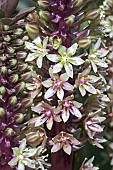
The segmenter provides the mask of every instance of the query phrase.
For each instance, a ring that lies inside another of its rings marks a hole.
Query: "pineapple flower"
[[[49,72],[51,78],[49,78],[46,80],[42,82],[42,85],[47,88],[49,88],[46,92],[44,97],[45,99],[49,99],[51,97],[56,93],[57,93],[57,97],[61,100],[63,100],[64,94],[64,90],[69,91],[73,91],[74,87],[69,83],[67,82],[69,78],[67,74],[68,73],[61,74],[59,78],[59,75],[55,73],[55,74],[52,73],[52,69],[50,67]]]
[[[103,60],[103,56],[104,58],[108,53],[109,51],[105,49],[101,48],[103,49],[99,49],[101,45],[102,42],[101,39],[98,39],[95,45],[93,44],[90,50],[90,54],[88,55],[88,59],[91,63],[93,70],[96,74],[97,70],[97,66],[101,67],[106,68],[108,67],[107,63],[105,61],[105,57]]]
[[[85,126],[85,129],[89,137],[89,138],[93,139],[96,133],[100,133],[103,132],[103,126],[98,125],[106,119],[106,118],[99,115],[100,113],[102,114],[106,114],[105,113],[101,113],[101,110],[100,108],[99,110],[98,110],[94,112],[89,113],[87,118],[86,118],[84,122]]]
[[[84,63],[84,59],[83,61],[80,57],[76,57],[74,56],[73,58],[73,56],[75,53],[78,45],[77,44],[76,42],[75,45],[74,43],[71,47],[70,46],[67,50],[65,46],[60,45],[59,50],[58,48],[58,53],[60,54],[50,54],[46,55],[49,60],[53,62],[58,62],[57,64],[53,66],[53,73],[57,73],[61,71],[64,65],[64,67],[66,72],[69,77],[73,78],[73,69],[72,65],[78,66],[83,64]]]
[[[42,102],[37,105],[33,107],[32,108],[33,111],[42,115],[40,116],[37,118],[36,117],[35,127],[39,126],[45,123],[46,121],[46,125],[49,130],[51,130],[53,125],[53,121],[55,120],[57,122],[61,122],[61,120],[60,115],[56,115],[55,111],[55,107],[53,107],[46,103]]]
[[[16,166],[18,163],[18,167],[17,170],[25,170],[25,166],[29,167],[30,168],[34,169],[36,168],[35,165],[35,160],[30,159],[30,157],[33,157],[37,152],[37,148],[26,148],[26,139],[24,139],[20,142],[22,143],[20,144],[19,148],[17,147],[13,148],[13,151],[14,157],[8,164],[12,167]]]
[[[47,55],[45,54],[48,54],[48,50],[46,49],[48,40],[48,37],[44,38],[43,42],[43,44],[41,39],[39,36],[35,39],[34,39],[32,43],[28,42],[25,42],[25,44],[26,48],[30,50],[32,52],[30,53],[29,53],[25,61],[29,61],[27,62],[32,61],[35,59],[36,59],[36,63],[39,68],[40,68],[42,67],[43,57]]]
[[[31,82],[30,83],[26,83],[26,88],[32,92],[30,93],[32,97],[33,98],[35,98],[38,94],[39,96],[39,94],[41,90],[42,85],[41,82],[42,79],[40,75],[36,75],[38,74],[34,71],[33,70],[32,75]]]
[[[81,168],[80,166],[80,170],[98,170],[100,168],[93,166],[93,163],[92,163],[94,160],[94,156],[89,160],[87,162],[87,158],[85,158],[85,160],[83,162]]]
[[[73,115],[80,119],[82,116],[82,115],[78,108],[80,108],[82,105],[82,103],[80,103],[74,100],[74,96],[73,95],[66,97],[63,101],[59,101],[59,104],[57,108],[56,107],[56,112],[58,115],[60,110],[60,114],[62,118],[62,120],[65,122],[63,123],[67,122],[70,116],[71,113]]]
[[[50,141],[50,145],[53,145],[51,149],[52,154],[53,153],[59,151],[62,147],[64,151],[64,152],[69,155],[70,155],[72,151],[72,147],[76,149],[80,148],[77,146],[81,144],[77,139],[73,137],[74,136],[70,134],[62,131],[63,132],[61,132]]]
[[[90,71],[91,71],[91,67],[89,65],[89,67],[85,69],[82,73],[79,73],[77,80],[75,82],[75,86],[80,88],[79,89],[79,90],[82,96],[85,96],[86,95],[86,91],[90,92],[92,94],[97,94],[98,90],[97,92],[97,88],[96,90],[95,88],[92,84],[96,83],[96,82],[101,78],[93,75],[89,75]]]

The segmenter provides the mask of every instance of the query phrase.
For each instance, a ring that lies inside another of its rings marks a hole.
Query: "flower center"
[[[80,79],[80,83],[83,84],[85,83],[85,78],[84,77]]]
[[[62,83],[61,84],[61,80],[60,82],[59,80],[55,82],[55,86],[58,87],[60,87]]]
[[[50,110],[46,110],[45,113],[48,117],[51,116],[52,112]]]
[[[70,102],[68,101],[65,102],[65,107],[69,108],[70,106]]]
[[[92,122],[91,121],[87,121],[86,124],[87,125],[92,125]]]
[[[42,132],[44,131],[40,132],[40,137],[43,137],[44,136],[44,132]]]
[[[24,156],[23,155],[19,155],[18,158],[20,160],[24,159]]]
[[[66,142],[67,138],[68,137],[62,136],[61,139],[62,142]]]

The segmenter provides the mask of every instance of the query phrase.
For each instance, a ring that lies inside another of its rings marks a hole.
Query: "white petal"
[[[61,90],[57,90],[57,97],[61,100],[63,100],[64,94],[64,92],[62,88],[59,89]]]
[[[46,48],[48,41],[48,37],[45,37],[43,41],[43,47]]]
[[[25,58],[26,63],[28,61],[33,61],[36,57],[34,54],[36,53],[29,53],[26,59]]]
[[[73,91],[74,87],[69,83],[68,82],[64,82],[63,84],[63,88],[68,91]]]
[[[64,66],[67,74],[69,77],[73,78],[73,68],[71,64],[70,63],[66,63]]]
[[[43,107],[41,103],[39,103],[39,104],[33,107],[31,107],[32,111],[39,113],[43,110]]]
[[[94,72],[96,73],[97,71],[97,67],[93,61],[91,61],[91,64]]]
[[[33,52],[34,52],[34,49],[36,51],[37,50],[37,46],[32,43],[26,41],[25,44],[26,48]]]
[[[36,61],[38,67],[41,68],[42,66],[43,57],[41,56],[39,56]]]
[[[60,46],[58,50],[59,54],[62,56],[65,51],[66,53],[66,47],[61,45]]]
[[[50,79],[48,79],[44,81],[43,80],[42,85],[47,88],[48,88],[52,86],[53,81]]]
[[[83,104],[76,101],[73,101],[73,103],[76,108],[80,108]]]
[[[35,127],[39,126],[43,124],[44,124],[47,119],[47,117],[44,118],[43,115],[39,117],[38,116],[36,123],[35,122]]]
[[[80,111],[78,111],[80,110],[75,107],[73,107],[73,111],[72,114],[77,117],[80,118],[82,117],[82,115]]]
[[[56,92],[57,91],[52,88],[54,87],[50,87],[46,92],[44,96],[45,99],[47,99],[53,96]]]
[[[52,129],[53,123],[53,117],[52,117],[48,118],[48,119],[46,123],[47,128],[50,130]]]
[[[69,143],[67,145],[66,143],[63,147],[64,152],[68,154],[69,156],[71,154],[71,150],[72,150],[71,146]]]
[[[97,92],[95,88],[91,85],[84,85],[86,84],[83,85],[85,89],[89,92],[93,94],[97,94]]]
[[[64,66],[60,63],[57,63],[57,64],[53,66],[53,73],[57,73],[61,71],[63,67]]]
[[[85,87],[79,86],[79,90],[82,96],[85,96],[86,94],[86,92],[84,88]]]
[[[45,56],[51,61],[54,62],[58,62],[59,60],[59,58],[60,56],[56,54],[49,54]]]
[[[24,138],[21,142],[20,146],[19,147],[21,154],[23,152],[26,147],[26,139]]]
[[[70,62],[74,65],[78,66],[83,64],[84,62],[84,60],[79,57],[73,57]]]
[[[24,164],[28,167],[33,169],[37,168],[35,166],[35,161],[32,160],[28,158],[25,158],[23,161]]]
[[[67,53],[71,55],[74,55],[78,46],[77,42],[76,44],[75,42],[72,46],[67,49]]]
[[[20,161],[19,161],[17,170],[25,170],[25,168],[24,164]]]
[[[64,123],[68,121],[70,115],[68,109],[67,111],[64,109],[63,108],[62,114],[62,118],[64,122]]]
[[[68,73],[63,73],[65,74],[61,74],[60,77],[60,78],[62,81],[63,82],[67,81],[69,78],[67,74]]]
[[[8,164],[12,167],[16,165],[17,165],[18,159],[19,158],[13,158]]]
[[[43,45],[41,43],[42,41],[40,37],[39,36],[35,39],[34,40],[33,42],[37,45]]]
[[[62,148],[61,147],[57,142],[56,145],[55,143],[51,149],[52,154],[53,153],[58,151]]]
[[[93,50],[95,51],[99,49],[100,46],[102,41],[101,38],[99,38],[94,46]]]
[[[20,152],[18,147],[14,147],[16,148],[12,148],[14,155],[17,156],[19,155],[19,151]]]

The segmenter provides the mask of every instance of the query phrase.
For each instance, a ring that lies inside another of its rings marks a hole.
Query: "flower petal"
[[[61,45],[58,50],[58,53],[62,56],[65,51],[66,53],[66,47]]]
[[[64,152],[68,154],[69,156],[71,154],[71,150],[72,150],[71,146],[68,142],[67,144],[64,144],[63,147]]]
[[[26,139],[24,138],[21,142],[20,147],[19,145],[20,153],[22,153],[26,147]]]
[[[77,42],[76,44],[75,42],[72,46],[67,49],[67,53],[71,55],[70,56],[75,54],[76,52],[76,50],[78,46]]]
[[[43,45],[44,49],[47,47],[48,39],[48,37],[45,37],[43,41]]]
[[[71,64],[70,63],[66,63],[64,64],[65,70],[66,72],[69,77],[73,78],[73,68]]]
[[[79,57],[74,57],[72,58],[71,58],[70,62],[74,65],[78,66],[83,64],[84,62],[84,60]]]
[[[47,99],[53,96],[56,92],[57,91],[52,88],[54,87],[50,87],[46,92],[44,96],[45,99]]]
[[[48,118],[43,116],[43,115],[39,117],[38,117],[35,124],[35,127],[39,126],[45,123],[45,122]]]
[[[37,58],[36,62],[38,67],[41,68],[42,66],[43,57],[41,55]]]
[[[33,111],[37,113],[38,113],[42,112],[43,108],[42,104],[40,102],[39,104],[33,107],[31,107],[32,111]]]
[[[12,167],[16,165],[17,165],[18,160],[19,159],[15,157],[15,158],[12,159],[8,164]]]
[[[72,107],[73,111],[73,112],[70,110],[72,114],[80,119],[82,116],[81,112],[79,111],[80,110],[75,107]]]
[[[26,41],[25,44],[26,48],[33,52],[34,52],[34,49],[36,51],[37,50],[37,46],[32,43]]]
[[[48,79],[44,81],[43,80],[42,85],[47,88],[48,88],[52,86],[53,81],[50,79]]]
[[[21,162],[23,161],[19,161],[17,170],[25,170],[25,167],[23,163]]]
[[[67,90],[68,91],[73,91],[74,87],[69,83],[68,82],[64,82],[63,85],[63,89]]]
[[[60,61],[59,58],[60,56],[56,54],[49,54],[45,56],[49,59],[47,60],[49,60],[53,62],[57,62]]]
[[[20,152],[18,147],[13,147],[15,148],[12,148],[14,155],[17,156],[19,155],[19,151]]]
[[[83,86],[79,86],[79,90],[82,96],[85,96],[86,95],[86,91]]]
[[[86,85],[84,84],[83,86],[86,90],[87,91],[93,94],[97,94],[97,92],[95,88],[91,85]]]
[[[97,71],[97,67],[93,61],[91,61],[91,64],[94,72],[96,73]]]
[[[46,123],[47,128],[50,130],[52,129],[53,123],[53,117],[51,115],[50,119],[49,117]]]
[[[65,74],[61,74],[60,77],[60,78],[62,82],[66,82],[69,78],[67,74],[68,73],[63,73]]]
[[[62,88],[59,89],[61,90],[57,90],[57,97],[61,100],[63,100],[64,94],[64,92]]]
[[[57,63],[57,64],[53,66],[53,73],[57,73],[61,71],[63,67],[64,66],[60,63]]]
[[[70,114],[69,115],[69,110],[66,111],[64,108],[62,111],[62,118],[64,123],[68,121]]]
[[[42,42],[41,38],[39,36],[35,39],[34,40],[33,42],[37,45],[40,46],[42,46],[41,42]]]
[[[36,53],[29,53],[26,59],[25,58],[26,63],[28,61],[33,61],[36,57],[34,54]]]
[[[62,148],[61,147],[58,142],[57,144],[56,142],[56,145],[55,143],[51,149],[52,154],[53,153],[58,151]]]

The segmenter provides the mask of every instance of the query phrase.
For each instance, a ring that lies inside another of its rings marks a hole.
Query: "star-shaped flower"
[[[62,131],[63,132],[61,132],[56,136],[54,138],[53,137],[51,142],[50,140],[50,145],[53,145],[52,149],[51,147],[51,152],[54,152],[52,153],[59,151],[62,147],[64,151],[64,152],[69,155],[70,155],[72,151],[72,147],[76,149],[80,148],[77,146],[81,144],[80,143],[77,139],[73,137],[74,136],[70,134]]]
[[[62,74],[59,76],[58,74],[54,74],[53,75],[52,70],[50,67],[50,70],[49,70],[51,78],[49,78],[46,80],[42,82],[42,85],[46,87],[46,88],[50,88],[46,91],[44,98],[47,99],[49,99],[51,97],[56,93],[57,93],[57,97],[61,100],[63,100],[64,94],[64,90],[69,91],[73,91],[74,87],[69,83],[67,81],[69,78],[67,74],[66,73]]]
[[[70,96],[66,97],[63,101],[59,101],[59,104],[57,108],[56,107],[56,112],[58,115],[60,110],[61,116],[64,122],[67,122],[70,116],[71,113],[73,115],[80,119],[82,116],[82,115],[78,108],[79,108],[83,105],[82,104],[74,100],[74,96]]]
[[[60,122],[61,120],[60,116],[55,114],[55,108],[46,103],[42,102],[40,103],[34,107],[32,107],[32,110],[42,115],[38,117],[37,118],[35,124],[35,126],[39,126],[45,123],[46,121],[46,125],[49,130],[51,130],[53,125],[53,121],[56,120],[54,121]]]
[[[28,149],[30,148],[26,148],[26,139],[24,139],[20,142],[22,143],[20,144],[19,148],[17,147],[13,148],[13,151],[14,157],[8,164],[12,167],[16,166],[18,163],[18,167],[17,170],[25,170],[25,166],[29,167],[30,168],[34,169],[36,168],[35,165],[35,161],[29,158],[29,157],[33,157],[37,152],[37,148],[31,149],[33,148]]]
[[[85,69],[82,73],[79,73],[77,80],[75,82],[75,86],[80,88],[79,89],[79,90],[82,96],[85,96],[86,95],[86,91],[87,91],[93,94],[97,94],[97,90],[95,88],[92,84],[95,84],[98,80],[99,82],[100,77],[95,76],[93,75],[89,75],[90,71],[91,71],[91,67],[89,65],[89,67]]]
[[[43,57],[47,55],[45,54],[48,54],[48,50],[46,49],[48,40],[48,37],[44,38],[43,43],[40,37],[39,36],[31,43],[29,42],[25,42],[26,48],[30,50],[32,52],[30,53],[29,53],[25,61],[33,61],[35,58],[36,60],[37,65],[40,69],[42,67]]]
[[[76,52],[76,51],[78,44],[76,43],[74,44],[70,47],[67,49],[65,46],[61,45],[60,46],[58,50],[58,53],[60,54],[50,54],[46,55],[49,60],[53,62],[59,62],[55,65],[54,65],[53,69],[53,73],[57,73],[61,71],[64,65],[64,67],[66,72],[69,77],[73,78],[73,69],[72,65],[78,66],[83,64],[84,62],[84,60],[79,57],[75,56],[73,56]]]

